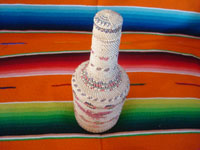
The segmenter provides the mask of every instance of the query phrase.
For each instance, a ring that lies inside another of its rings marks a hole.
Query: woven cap
[[[117,28],[122,26],[123,20],[120,14],[118,14],[118,13],[111,10],[101,10],[103,11],[99,11],[95,16],[94,19],[94,23],[98,26],[105,29],[117,29]]]
[[[120,39],[121,35],[121,30],[123,22],[123,19],[121,15],[116,12],[115,12],[111,10],[101,10],[103,11],[99,11],[95,16],[94,19],[93,36],[101,40],[111,40]]]

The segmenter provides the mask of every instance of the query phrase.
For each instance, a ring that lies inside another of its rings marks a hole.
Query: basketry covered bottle
[[[79,65],[72,76],[72,85],[74,105],[75,116],[78,123],[81,127],[90,132],[97,133],[105,132],[114,126],[117,122],[119,117],[126,97],[129,91],[130,82],[128,77],[126,73],[122,67],[118,64],[118,60],[119,48],[121,36],[121,32],[123,20],[121,16],[117,13],[111,10],[102,10],[97,13],[94,18],[93,32],[92,39],[92,43],[90,55],[90,59],[86,61]]]

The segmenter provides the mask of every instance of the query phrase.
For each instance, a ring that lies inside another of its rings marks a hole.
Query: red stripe
[[[16,57],[10,58],[4,58],[0,59],[0,77],[10,76],[10,77],[18,75],[20,76],[23,75],[36,74],[36,75],[41,73],[46,75],[55,73],[59,74],[60,73],[74,72],[75,69],[80,63],[89,59],[89,53],[83,53],[73,54],[59,54],[27,56]],[[161,72],[159,71],[166,72],[172,72],[190,74],[195,74],[200,77],[200,60],[194,57],[175,54],[170,53],[152,52],[124,52],[120,53],[119,60],[119,64],[123,67],[130,72]]]

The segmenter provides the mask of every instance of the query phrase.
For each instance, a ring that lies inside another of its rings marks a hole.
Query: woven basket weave
[[[89,61],[84,62],[78,66],[74,73],[72,77],[72,84],[75,116],[78,123],[81,127],[90,132],[97,133],[104,132],[110,129],[116,124],[121,112],[124,102],[125,98],[129,91],[129,86],[130,84],[129,79],[126,73],[123,69],[118,63],[118,58],[120,41],[121,37],[121,31],[123,20],[121,16],[117,13],[113,11],[109,10],[102,10],[95,15],[94,20],[91,51]]]

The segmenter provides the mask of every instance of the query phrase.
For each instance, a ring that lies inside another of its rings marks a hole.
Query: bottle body
[[[72,81],[73,97],[75,116],[77,121],[81,127],[90,132],[97,133],[103,132],[108,130],[114,126],[118,120],[119,117],[126,97],[128,93],[129,89],[129,85],[130,85],[128,76],[127,75],[123,69],[119,66],[118,66],[120,76],[119,74],[117,78],[121,81],[116,81],[116,85],[112,84],[113,89],[107,88],[108,89],[102,88],[90,88],[92,87],[86,85],[84,77],[83,70],[90,63],[87,61],[81,64],[76,70],[77,71],[73,74]],[[102,83],[102,81],[99,82]],[[100,83],[95,83],[98,84]]]

